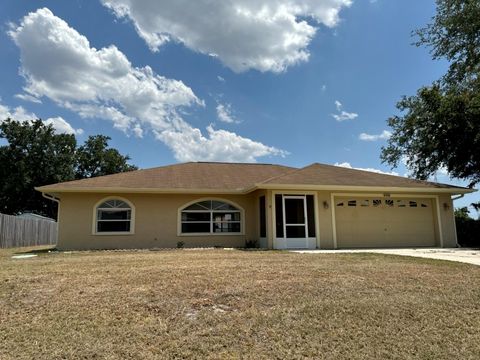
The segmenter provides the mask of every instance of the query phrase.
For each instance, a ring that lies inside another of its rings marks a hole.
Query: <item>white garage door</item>
[[[427,247],[436,246],[435,235],[434,206],[433,199],[409,198],[384,198],[350,197],[335,197],[335,214],[337,241],[337,248],[394,247],[423,246]]]

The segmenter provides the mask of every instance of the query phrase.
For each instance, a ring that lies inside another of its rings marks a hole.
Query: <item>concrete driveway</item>
[[[315,253],[323,254],[354,253],[375,253],[395,255],[406,256],[453,261],[472,264],[480,266],[480,249],[458,248],[400,248],[398,249],[373,249],[329,250],[293,250],[291,252],[317,254]]]

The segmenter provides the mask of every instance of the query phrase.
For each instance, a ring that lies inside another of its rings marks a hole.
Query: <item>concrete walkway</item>
[[[375,253],[395,255],[406,256],[453,261],[472,264],[480,266],[480,249],[456,248],[401,248],[397,249],[362,249],[340,250],[292,250],[292,252],[314,254],[327,254],[350,253]]]

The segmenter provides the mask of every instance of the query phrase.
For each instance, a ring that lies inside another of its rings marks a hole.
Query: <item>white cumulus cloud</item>
[[[37,116],[33,113],[29,112],[24,108],[21,106],[16,107],[12,109],[7,106],[0,103],[0,122],[2,122],[8,118],[13,119],[11,120],[22,121],[33,120],[37,119]]]
[[[16,94],[15,97],[24,101],[36,103],[42,103],[41,100],[31,95],[27,94]]]
[[[181,116],[184,108],[195,106],[204,106],[204,102],[197,98],[192,89],[182,82],[158,75],[149,66],[141,67],[134,67],[124,54],[113,45],[99,49],[92,47],[86,37],[80,34],[63,20],[56,16],[48,8],[42,8],[25,16],[18,26],[13,25],[8,33],[20,49],[21,63],[21,73],[26,81],[24,88],[25,95],[38,99],[45,97],[85,118],[97,118],[110,120],[114,127],[141,138],[146,130],[151,130],[172,149],[177,159],[188,159],[185,154],[191,154],[190,158],[201,159],[198,153],[192,153],[188,150],[193,146],[203,147],[201,153],[205,158],[228,159],[235,157],[242,161],[255,161],[256,157],[282,154],[279,150],[221,130],[208,132],[208,138],[203,137],[200,130],[192,127]],[[199,144],[176,143],[176,139],[187,139]],[[250,145],[250,152],[245,151],[240,154],[231,154],[238,149],[247,149]],[[223,137],[238,144],[231,144],[226,141],[221,141]],[[183,145],[187,151],[179,150]]]
[[[383,130],[381,134],[372,134],[362,133],[359,135],[359,139],[363,141],[370,141],[387,140],[391,137],[392,133],[390,131],[384,130]]]
[[[119,18],[127,18],[131,20],[138,34],[145,41],[152,51],[158,51],[163,44],[172,41],[181,43],[194,51],[219,58],[222,63],[237,72],[253,69],[264,71],[280,72],[297,63],[307,61],[309,57],[308,45],[321,24],[331,28],[338,24],[340,10],[351,5],[353,0],[177,0],[100,0]]]
[[[358,114],[353,112],[347,112],[343,110],[343,106],[341,102],[337,100],[336,99],[335,104],[336,108],[338,112],[337,114],[331,114],[334,119],[339,122],[345,121],[348,120],[352,120],[358,117]]]
[[[354,167],[348,162],[344,162],[342,163],[336,163],[333,165],[337,166],[352,169],[367,171],[381,174],[392,175],[398,176],[399,174],[398,173],[393,171],[389,172],[386,172],[379,169],[373,168],[368,168]]]
[[[235,117],[232,112],[231,104],[224,104],[218,103],[216,109],[218,121],[219,119],[221,122],[230,123],[237,123],[238,121]]]
[[[32,121],[40,118],[36,114],[28,111],[21,106],[11,109],[7,106],[0,103],[0,123],[9,118],[13,120],[22,122],[25,121]],[[83,134],[83,129],[76,129],[71,126],[66,120],[61,117],[53,117],[47,119],[43,121],[46,125],[52,125],[56,133],[77,134]]]
[[[157,133],[157,137],[167,144],[173,151],[176,158],[180,161],[200,161],[198,160],[211,161],[246,162],[256,162],[257,157],[270,156],[287,156],[288,152],[242,137],[232,132],[224,130],[215,130],[211,124],[207,128],[207,138],[199,130],[186,125],[182,131],[165,131]]]
[[[43,122],[47,125],[52,125],[54,129],[55,129],[57,133],[74,134],[80,135],[84,133],[83,129],[74,129],[66,120],[61,117],[52,117],[54,118],[49,118]]]

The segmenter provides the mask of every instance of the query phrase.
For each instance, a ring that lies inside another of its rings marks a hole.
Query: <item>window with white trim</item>
[[[119,199],[110,199],[97,206],[96,213],[96,233],[131,233],[132,210],[131,206],[124,201]]]
[[[217,200],[205,200],[190,205],[181,211],[181,234],[194,234],[241,233],[241,210],[231,204]]]

